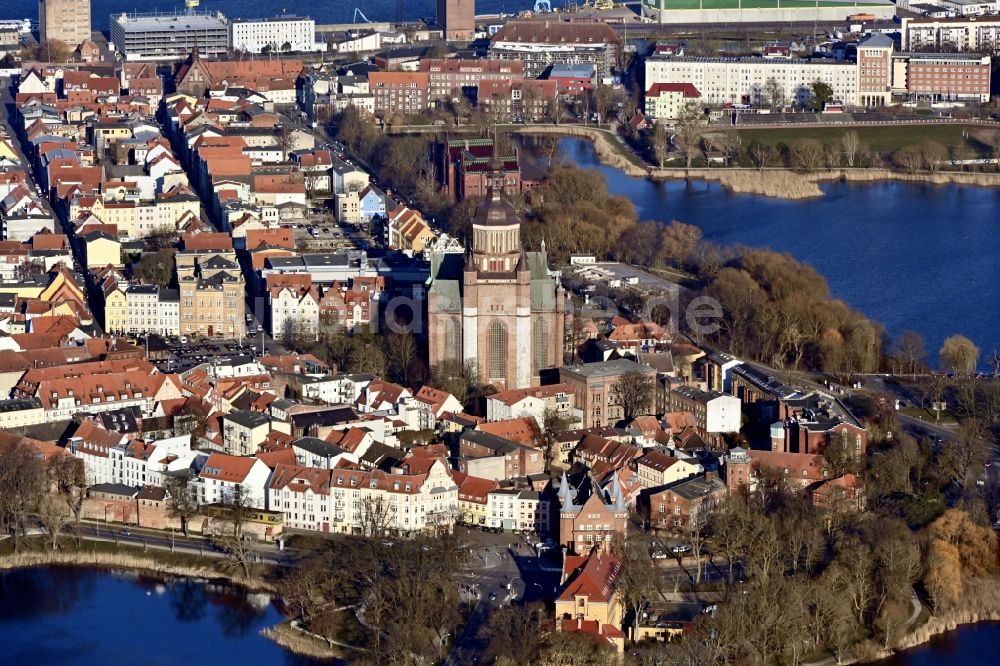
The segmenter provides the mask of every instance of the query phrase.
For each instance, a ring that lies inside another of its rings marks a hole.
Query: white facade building
[[[702,102],[712,105],[729,103],[740,104],[769,104],[766,92],[767,81],[774,79],[783,90],[786,104],[806,103],[812,95],[811,85],[818,80],[831,86],[835,99],[851,105],[858,103],[858,68],[855,63],[830,60],[766,59],[762,58],[688,57],[660,56],[647,59],[645,73],[647,89],[658,83],[691,83],[701,94]]]
[[[126,298],[128,307],[127,322],[127,332],[134,334],[139,334],[159,331],[159,288],[154,285],[131,285],[126,290]]]
[[[257,508],[265,508],[267,489],[267,482],[271,472],[265,463],[258,458],[240,457],[219,453],[212,453],[204,463],[199,473],[195,486],[200,504],[215,504],[233,496],[237,486],[241,486],[251,505]]]
[[[157,304],[157,332],[162,335],[167,336],[180,336],[179,302],[179,292],[175,289],[160,289]]]
[[[229,25],[230,48],[258,54],[268,47],[268,52],[277,53],[292,51],[316,51],[325,49],[325,44],[315,42],[315,21],[307,17],[282,16],[281,17],[254,19],[233,19]]]
[[[352,375],[328,375],[320,377],[313,377],[309,376],[297,378],[300,383],[302,398],[316,400],[329,404],[352,404],[357,401],[363,391],[373,379],[372,375],[364,374],[356,374]]]

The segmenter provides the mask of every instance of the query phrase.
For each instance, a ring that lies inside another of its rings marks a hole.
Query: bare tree
[[[962,421],[954,438],[943,445],[941,464],[944,469],[959,486],[964,488],[973,476],[981,471],[992,453],[993,443],[990,433],[981,421],[969,418]]]
[[[196,489],[191,485],[189,476],[184,475],[170,477],[165,485],[169,496],[167,502],[167,516],[180,520],[182,532],[186,538],[189,534],[190,520],[199,513],[200,508]]]
[[[49,470],[56,483],[58,491],[64,498],[68,508],[72,513],[75,521],[79,523],[81,510],[87,484],[84,464],[81,459],[65,453],[54,458],[50,464]]]
[[[606,85],[596,85],[591,92],[592,103],[592,107],[597,116],[597,122],[601,123],[605,122],[606,116],[615,106],[617,99],[613,88]]]
[[[611,388],[611,396],[614,403],[621,406],[624,420],[628,421],[646,412],[653,403],[654,391],[654,382],[652,377],[641,372],[633,371],[624,374]]]
[[[72,516],[65,502],[56,496],[50,494],[42,496],[37,511],[37,517],[49,535],[52,550],[56,550],[58,546],[58,539],[62,531],[72,520]]]
[[[848,167],[854,167],[859,152],[860,144],[860,140],[857,132],[853,130],[848,130],[841,138],[841,146],[844,157]]]
[[[545,463],[545,472],[549,471],[556,454],[556,446],[558,442],[558,437],[572,426],[572,421],[570,417],[556,410],[545,408],[541,426],[542,433],[541,446]]]
[[[632,620],[632,628],[634,634],[642,614],[649,606],[651,602],[650,597],[652,593],[658,591],[660,578],[652,560],[652,546],[648,539],[636,536],[626,539],[622,536],[617,536],[612,544],[612,552],[622,564],[622,572],[618,578],[617,589],[624,607],[628,610]]]
[[[784,108],[785,104],[785,92],[783,86],[773,78],[769,78],[765,84],[764,94],[768,102],[774,110],[780,110]]]
[[[919,370],[925,370],[927,354],[923,338],[919,333],[907,330],[902,332],[896,344],[894,356],[900,372],[914,374]]]
[[[979,348],[969,339],[960,335],[953,335],[945,340],[939,352],[941,362],[958,374],[972,374],[975,370],[980,354]]]
[[[892,154],[892,160],[898,167],[909,173],[914,173],[918,171],[924,163],[924,159],[919,148],[915,146],[904,146]]]
[[[669,135],[665,125],[660,122],[655,123],[652,138],[652,146],[655,157],[660,168],[664,168],[666,164],[669,154]]]
[[[824,147],[820,141],[813,139],[798,139],[793,141],[789,149],[790,156],[792,160],[793,165],[802,170],[808,172],[814,171],[822,164]]]
[[[923,164],[928,171],[937,172],[945,163],[948,159],[948,150],[942,144],[932,141],[925,141],[919,146],[919,151]]]
[[[415,360],[418,356],[419,349],[416,340],[411,332],[408,330],[402,333],[391,333],[385,337],[385,346],[387,361],[387,368],[393,380],[405,384],[409,383]]]
[[[231,492],[227,494],[217,506],[221,509],[223,518],[232,528],[231,534],[225,534],[216,540],[222,549],[242,571],[245,577],[249,578],[252,573],[253,565],[258,558],[258,545],[255,537],[244,533],[244,528],[246,524],[257,510],[251,492],[238,483]]]
[[[26,443],[19,441],[0,453],[0,519],[8,532],[12,534],[15,553],[20,547],[20,536],[26,533],[29,518],[37,509],[47,489],[48,483],[46,472],[35,449]]]
[[[674,129],[673,142],[675,146],[686,158],[686,167],[690,168],[693,160],[698,151],[700,139],[702,120],[701,108],[697,105],[689,104],[682,109],[676,122]]]
[[[752,141],[747,148],[747,156],[753,166],[760,170],[773,166],[777,159],[778,154],[774,147],[764,144],[758,141]]]
[[[381,493],[377,495],[366,495],[360,502],[358,513],[358,521],[361,532],[365,537],[379,538],[387,535],[395,522],[395,505],[391,503]]]

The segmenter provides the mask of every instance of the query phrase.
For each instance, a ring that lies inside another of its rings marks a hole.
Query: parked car
[[[671,547],[671,553],[676,554],[683,554],[691,552],[692,548],[690,544],[679,544]]]
[[[661,550],[654,550],[651,554],[651,559],[667,559],[667,553]]]

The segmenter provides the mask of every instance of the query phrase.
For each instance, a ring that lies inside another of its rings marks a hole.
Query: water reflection
[[[205,615],[205,609],[207,601],[207,597],[204,584],[189,580],[182,580],[173,583],[169,588],[170,605],[178,622],[185,623],[193,623],[201,621]]]
[[[1000,232],[1000,189],[883,182],[860,185],[833,183],[823,185],[825,196],[803,202],[727,193],[719,184],[698,180],[657,181],[626,176],[620,171],[600,164],[590,144],[582,140],[563,139],[560,144],[564,159],[583,168],[596,168],[604,175],[610,192],[627,197],[635,205],[640,220],[679,221],[697,225],[708,240],[727,246],[770,247],[813,265],[828,281],[833,295],[884,324],[893,337],[905,330],[916,330],[925,337],[928,351],[933,355],[947,336],[957,332],[967,336],[984,350],[983,363],[1000,343]],[[524,155],[530,161],[532,141],[523,139]]]
[[[17,619],[22,620],[45,615],[68,613],[82,598],[91,595],[94,587],[93,579],[76,575],[74,570],[65,568],[52,568],[47,576],[30,575],[30,571],[18,571],[0,575],[0,623],[8,619]],[[2,603],[2,599],[16,599],[18,603]]]
[[[216,663],[246,666],[284,664],[299,666],[321,662],[295,656],[261,635],[261,631],[286,619],[268,595],[249,593],[240,588],[188,579],[165,580],[153,577],[88,569],[55,567],[0,572],[0,636],[4,636],[0,664],[22,664],[39,662],[106,665],[111,664],[183,665]]]

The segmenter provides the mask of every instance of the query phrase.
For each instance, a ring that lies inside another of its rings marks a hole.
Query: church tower
[[[477,208],[472,221],[471,246],[462,259],[462,269],[457,271],[454,257],[431,256],[431,283],[428,292],[428,341],[432,367],[449,360],[475,365],[482,381],[502,389],[527,387],[538,383],[539,370],[560,365],[562,356],[564,294],[558,274],[549,270],[545,252],[525,252],[521,242],[521,218],[513,204],[503,196],[502,182],[495,182],[490,194]]]

